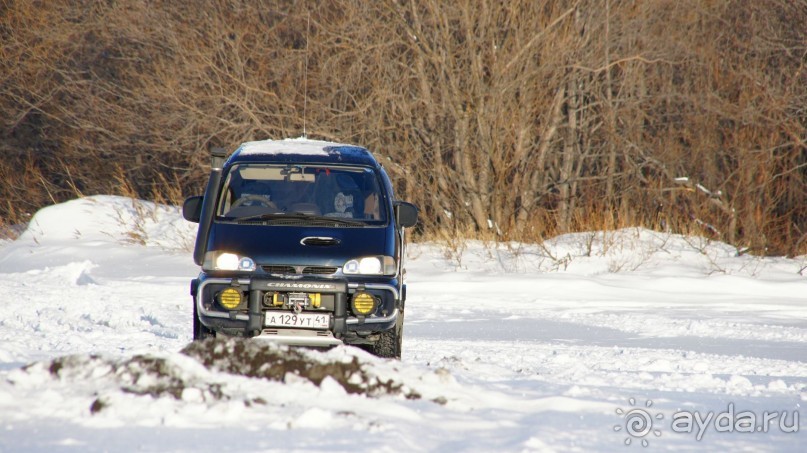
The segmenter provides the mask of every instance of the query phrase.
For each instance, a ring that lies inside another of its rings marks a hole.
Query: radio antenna
[[[307,14],[306,42],[305,53],[304,80],[304,97],[303,132],[303,138],[307,138],[306,124],[307,114],[307,82],[308,60],[308,48],[310,32],[310,10]]]

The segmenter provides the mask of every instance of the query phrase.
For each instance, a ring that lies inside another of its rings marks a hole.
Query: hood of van
[[[211,228],[207,250],[234,253],[244,257],[252,258],[258,266],[281,265],[304,266],[330,266],[341,267],[348,260],[359,257],[383,255],[394,256],[394,243],[392,236],[387,234],[388,226],[352,228],[251,225],[224,223],[214,223]]]

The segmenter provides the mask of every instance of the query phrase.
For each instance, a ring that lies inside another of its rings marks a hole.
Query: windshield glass
[[[375,173],[371,168],[351,167],[330,167],[319,165],[289,165],[239,164],[232,166],[226,178],[218,205],[217,215],[220,220],[257,219],[281,218],[291,214],[357,220],[363,223],[380,224],[386,222],[386,214],[381,207],[383,198]]]

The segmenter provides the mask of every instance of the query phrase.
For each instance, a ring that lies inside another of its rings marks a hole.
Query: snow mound
[[[49,274],[50,278],[54,278],[61,282],[71,286],[75,286],[94,285],[98,284],[91,275],[91,270],[98,266],[89,260],[85,260],[80,262],[72,262],[62,266],[58,266],[51,268],[47,268],[43,270],[36,270],[27,272],[31,276],[45,274]]]
[[[150,406],[173,406],[177,410],[193,410],[193,404],[201,404],[212,414],[237,402],[245,407],[296,405],[302,415],[313,409],[304,394],[319,393],[334,398],[391,398],[404,401],[422,399],[421,393],[413,389],[407,382],[434,387],[429,383],[440,382],[450,390],[453,381],[445,376],[433,377],[434,371],[413,367],[403,371],[400,363],[378,359],[356,348],[341,347],[326,351],[292,348],[258,340],[233,339],[212,339],[187,345],[180,353],[144,354],[116,358],[97,354],[75,354],[33,363],[10,372],[6,383],[20,391],[27,392],[43,406],[61,412],[67,417],[88,418],[102,413],[114,420],[143,417],[147,419],[154,414]],[[439,389],[426,388],[435,403],[445,404],[445,398],[438,395]],[[57,401],[48,393],[55,390],[58,395]]]
[[[34,216],[18,240],[37,243],[70,242],[112,242],[159,247],[170,250],[191,250],[196,231],[196,225],[183,219],[179,207],[162,205],[140,200],[117,196],[98,195],[73,200],[41,209]]]

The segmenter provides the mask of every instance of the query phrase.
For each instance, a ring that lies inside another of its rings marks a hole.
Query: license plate
[[[313,314],[303,313],[299,314],[283,312],[279,313],[275,313],[267,312],[265,320],[265,326],[282,327],[293,327],[319,329],[328,329],[330,324],[330,315],[326,314]]]

